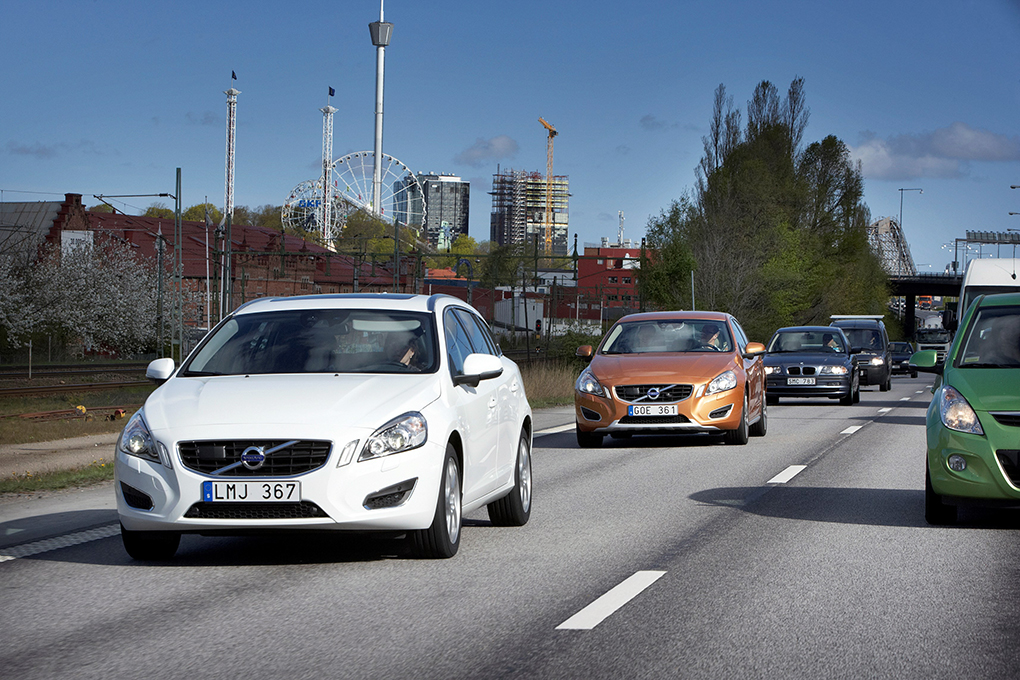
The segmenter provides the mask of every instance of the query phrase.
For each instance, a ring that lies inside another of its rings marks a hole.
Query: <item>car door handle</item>
[[[496,397],[492,396],[489,401],[487,406],[491,409],[496,407],[498,402]]]
[[[518,381],[514,379],[511,384],[510,388],[512,392],[516,392],[517,391],[519,386]]]

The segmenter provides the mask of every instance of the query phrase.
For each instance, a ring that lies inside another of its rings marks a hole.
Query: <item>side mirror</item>
[[[146,378],[160,384],[167,381],[171,376],[175,369],[175,361],[168,357],[154,360],[148,364],[146,371]]]
[[[749,342],[746,347],[742,355],[746,359],[751,359],[766,353],[766,348],[762,343],[756,342]]]
[[[942,322],[943,328],[953,333],[957,328],[958,325],[955,313],[952,309],[945,309],[943,313],[943,318]]]
[[[920,372],[931,373],[939,375],[943,373],[944,364],[938,361],[936,350],[921,350],[913,354],[908,361],[910,367]]]
[[[585,345],[577,348],[575,356],[582,358],[591,359],[593,355],[593,347],[589,345]]]
[[[477,388],[480,381],[495,378],[501,375],[503,371],[503,365],[500,357],[488,354],[474,353],[467,356],[464,362],[463,373],[453,377],[454,386],[464,384]]]

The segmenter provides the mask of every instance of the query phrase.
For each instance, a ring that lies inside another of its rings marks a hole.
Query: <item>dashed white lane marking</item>
[[[920,394],[924,393],[924,390],[919,390],[914,393],[916,394]]]
[[[639,594],[666,573],[665,571],[638,571],[556,627],[556,629],[588,630],[592,629]]]
[[[20,545],[0,550],[0,562],[8,561],[31,556],[54,550],[114,536],[120,533],[119,523],[108,525]]]
[[[842,431],[840,434],[848,435],[853,434],[859,430],[863,428],[863,425],[854,425],[856,426],[851,426]]]
[[[575,425],[572,423],[564,425],[548,428],[535,432],[535,436],[540,436],[571,431],[575,429]]]
[[[910,397],[903,397],[905,398],[901,398],[900,401],[909,401],[910,399]]]
[[[878,410],[879,415],[880,414],[884,414],[889,412],[893,409],[886,407]]]
[[[788,482],[807,467],[806,465],[791,465],[783,471],[766,482],[766,484],[783,484]]]

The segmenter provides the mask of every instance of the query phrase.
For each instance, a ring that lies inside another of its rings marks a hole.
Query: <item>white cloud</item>
[[[514,157],[519,149],[518,143],[507,135],[500,135],[487,140],[478,138],[472,146],[458,154],[453,160],[457,163],[466,164],[475,167],[480,167],[488,163]]]
[[[970,162],[1006,162],[1020,160],[1020,137],[1013,137],[973,128],[962,122],[955,122],[949,126],[930,132],[897,135],[883,140],[869,132],[863,133],[861,145],[851,148],[852,157],[861,161],[864,174],[867,179],[898,180],[925,178],[959,178],[969,174]]]

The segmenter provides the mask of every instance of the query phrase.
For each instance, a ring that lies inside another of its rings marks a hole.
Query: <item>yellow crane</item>
[[[551,198],[552,190],[553,168],[553,139],[558,133],[555,127],[539,116],[539,121],[548,132],[547,145],[546,201],[543,223],[544,228],[545,252],[551,255],[552,251],[552,202]]]

